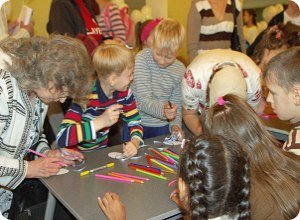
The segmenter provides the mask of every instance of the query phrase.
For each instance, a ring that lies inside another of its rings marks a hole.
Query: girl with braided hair
[[[285,152],[276,146],[276,141],[266,129],[255,112],[247,103],[237,96],[229,94],[219,98],[217,102],[202,116],[203,132],[215,135],[220,135],[236,141],[242,145],[249,156],[251,176],[251,191],[250,195],[251,213],[251,218],[256,220],[265,219],[274,219],[278,220],[285,219],[293,219],[299,213],[300,201],[300,158],[291,153]]]
[[[250,219],[250,208],[249,199],[250,189],[249,166],[246,152],[243,151],[241,145],[234,141],[217,135],[215,136],[200,136],[192,139],[181,159],[178,184],[179,200],[179,206],[186,212],[188,219]],[[171,198],[176,201],[176,191],[171,194]]]

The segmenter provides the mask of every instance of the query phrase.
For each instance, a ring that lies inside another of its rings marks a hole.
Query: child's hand
[[[104,113],[93,120],[94,126],[96,131],[98,131],[102,129],[102,128],[109,127],[116,123],[118,121],[120,114],[123,110],[122,111],[123,106],[119,104],[116,104],[109,108],[104,111]]]
[[[126,213],[125,208],[118,195],[114,193],[108,192],[107,192],[103,198],[102,200],[99,196],[98,199],[98,203],[103,212],[106,216],[108,220],[125,220],[126,218]]]
[[[174,189],[170,195],[170,199],[175,202],[178,206],[180,205],[179,194],[178,189],[175,189],[175,191]]]
[[[126,157],[131,157],[137,154],[138,150],[139,144],[140,141],[137,139],[136,138],[132,139],[129,143],[128,141],[127,143],[123,145],[123,155]]]
[[[167,102],[164,104],[164,108],[163,112],[165,117],[170,121],[174,120],[176,117],[177,109],[177,105],[175,104],[171,104],[171,107],[170,104],[171,103]]]
[[[173,125],[171,129],[171,133],[176,135],[177,139],[180,141],[185,138],[185,135],[182,129],[177,125]],[[182,138],[177,138],[180,137]]]

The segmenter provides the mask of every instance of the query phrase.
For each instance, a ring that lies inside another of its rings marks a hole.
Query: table
[[[288,137],[288,135],[293,126],[289,121],[283,121],[277,118],[264,119],[264,117],[262,120],[266,126],[268,131],[273,135],[274,135],[276,139],[283,141],[285,141]]]
[[[106,218],[98,206],[97,199],[98,196],[103,197],[106,191],[116,192],[120,197],[126,208],[126,215],[128,220],[133,219],[163,219],[178,215],[181,216],[180,211],[175,203],[171,201],[169,197],[175,186],[168,187],[168,183],[177,177],[173,174],[166,174],[169,180],[163,180],[153,177],[146,176],[135,171],[129,168],[127,164],[131,162],[147,165],[145,157],[123,161],[114,159],[108,157],[108,153],[116,151],[121,152],[123,148],[119,145],[102,149],[96,152],[86,153],[86,168],[83,170],[89,170],[114,161],[115,166],[104,170],[100,170],[95,173],[106,174],[111,171],[147,177],[151,179],[143,184],[131,183],[124,183],[98,179],[94,177],[94,173],[85,176],[80,176],[78,171],[73,171],[63,175],[46,178],[41,179],[42,183],[49,189],[49,195],[45,217],[45,219],[52,219],[55,205],[55,198],[59,200],[77,219],[91,220],[102,219]],[[152,154],[146,147],[141,149],[140,155],[144,155],[145,152]],[[154,147],[153,139],[149,139],[144,142]],[[155,140],[159,140],[157,137]]]

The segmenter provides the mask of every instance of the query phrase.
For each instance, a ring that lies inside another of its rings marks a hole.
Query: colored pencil
[[[167,152],[160,152],[163,154],[167,156],[172,158],[173,159],[179,160],[179,156],[176,156]]]
[[[167,161],[169,161],[168,157],[167,157],[156,150],[152,148],[149,148],[150,150],[158,156],[162,158]]]
[[[121,178],[129,180],[133,180],[133,182],[142,184],[145,182],[140,180],[139,180],[128,177],[125,177],[125,176],[114,173],[109,172],[108,175],[115,177]]]
[[[146,174],[150,176],[156,177],[162,179],[167,180],[167,178],[161,175],[154,174],[143,170],[137,169],[135,170],[138,172],[142,172],[140,173]]]
[[[28,151],[36,155],[44,158],[48,158],[48,156],[44,154],[40,153],[29,148],[28,150],[27,148]],[[66,167],[67,165],[61,162],[56,162],[59,164]]]
[[[161,174],[161,172],[156,170],[150,169],[143,167],[137,166],[129,165],[129,167],[135,170],[137,169],[144,170],[151,173],[159,175]]]
[[[161,163],[154,159],[151,159],[151,161],[164,168],[171,171],[175,171],[173,169]]]
[[[171,165],[167,163],[162,161],[157,161],[160,163],[172,169],[174,170],[172,171],[177,170],[177,167],[173,165]]]
[[[96,171],[99,170],[111,167],[115,165],[114,163],[111,163],[107,164],[103,166],[98,167],[90,170],[86,171],[80,173],[80,176],[83,176]]]
[[[162,150],[167,153],[168,153],[177,157],[179,157],[179,155],[174,152],[170,150],[165,148],[165,149]]]
[[[98,178],[108,180],[118,181],[122,182],[126,182],[133,183],[134,181],[132,180],[121,178],[110,176],[98,174],[95,174],[95,177]]]
[[[112,172],[110,173],[113,173],[118,174],[123,176],[135,179],[148,181],[149,179],[150,178],[146,178],[132,175],[122,173]]]
[[[141,167],[148,169],[155,170],[159,172],[161,172],[161,169],[160,168],[156,168],[152,166],[142,165],[134,163],[129,163],[128,165],[136,166]]]

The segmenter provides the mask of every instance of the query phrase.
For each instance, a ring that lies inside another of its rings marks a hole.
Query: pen
[[[135,170],[138,172],[142,172],[140,173],[146,174],[150,176],[156,177],[162,179],[167,180],[167,178],[161,175],[154,174],[143,170],[137,169]]]
[[[27,148],[28,151],[36,155],[44,158],[48,158],[48,156],[44,154],[40,153],[29,148],[28,150]],[[61,162],[56,162],[59,164],[63,166],[67,166],[67,165]]]
[[[97,168],[96,168],[86,171],[80,173],[80,176],[83,176],[96,171],[99,170],[107,168],[114,166],[114,163],[109,163],[109,164],[102,166],[101,166]]]
[[[107,180],[111,180],[123,182],[127,182],[131,183],[135,181],[132,180],[121,178],[110,176],[105,175],[95,174],[95,177],[98,178]]]
[[[172,110],[172,103],[169,101],[168,102],[169,106]]]

